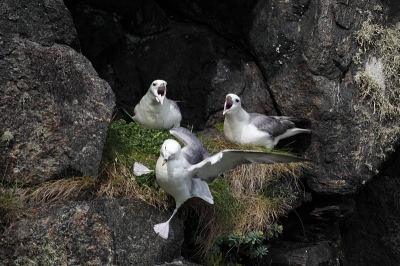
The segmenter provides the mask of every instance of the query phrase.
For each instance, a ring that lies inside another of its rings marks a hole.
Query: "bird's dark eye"
[[[154,86],[155,86],[158,84],[156,83],[151,84]]]
[[[236,99],[236,102],[239,102],[239,99]]]

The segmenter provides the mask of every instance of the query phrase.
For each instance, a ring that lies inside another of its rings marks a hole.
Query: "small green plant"
[[[11,187],[4,187],[0,182],[0,225],[2,225],[6,223],[10,216],[11,216],[19,210],[21,206],[20,200],[20,196],[18,191],[19,187],[17,183],[15,184]]]
[[[232,232],[226,236],[219,237],[218,241],[215,242],[215,246],[213,249],[213,253],[211,257],[212,265],[221,265],[223,254],[226,259],[223,263],[232,265],[236,261],[237,261],[246,257],[251,260],[260,259],[268,253],[268,245],[267,241],[272,238],[276,238],[282,233],[283,229],[281,225],[279,225],[275,222],[271,227],[267,236],[262,230],[254,230],[245,234],[240,231],[236,231]],[[223,250],[227,251],[224,254]],[[219,264],[215,264],[216,261]]]
[[[14,135],[9,131],[7,131],[9,130],[5,131],[1,137],[1,141],[4,143],[5,143],[6,146],[8,146],[11,140],[12,141],[14,139]]]
[[[222,133],[224,130],[224,123],[220,122],[222,123],[217,123],[215,126],[215,127],[218,131]]]

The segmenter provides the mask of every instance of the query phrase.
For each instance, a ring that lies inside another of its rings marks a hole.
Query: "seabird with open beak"
[[[145,128],[160,129],[166,128],[179,127],[182,117],[180,110],[176,102],[171,100],[166,97],[167,89],[167,82],[163,80],[154,80],[150,86],[147,92],[136,106],[135,106],[133,119],[143,127]]]
[[[231,142],[235,142],[241,144],[249,144],[257,146],[264,146],[269,149],[270,149],[277,145],[279,140],[301,133],[310,133],[309,129],[296,128],[294,123],[290,119],[290,117],[282,116],[268,116],[256,113],[248,113],[241,107],[241,98],[234,94],[228,94],[225,101],[223,115],[225,116],[224,123],[224,134],[227,140]]]

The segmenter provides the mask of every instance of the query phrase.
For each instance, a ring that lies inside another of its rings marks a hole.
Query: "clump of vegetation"
[[[359,71],[355,77],[355,81],[359,86],[362,101],[370,105],[374,108],[374,112],[378,110],[380,119],[390,118],[400,114],[400,102],[398,101],[400,94],[400,81],[397,76],[400,72],[400,22],[392,27],[385,27],[382,25],[374,23],[374,17],[372,11],[365,11],[367,18],[363,23],[361,29],[354,33],[355,39],[360,48],[354,58],[354,62],[360,66],[362,62],[371,61],[371,54],[381,60],[383,65],[381,70],[384,77],[384,84],[379,84],[376,79],[368,71]]]
[[[19,188],[18,184],[15,184],[11,187],[4,187],[0,182],[0,225],[4,225],[10,217],[11,216],[15,214],[21,209],[22,205],[20,198],[19,192]]]
[[[101,180],[97,194],[101,196],[118,197],[133,197],[141,199],[152,205],[166,209],[168,206],[167,194],[160,190],[156,181],[155,172],[140,176],[133,175],[133,166],[135,162],[139,162],[151,169],[154,169],[158,158],[160,148],[165,139],[170,138],[175,138],[166,130],[144,129],[135,123],[127,123],[123,120],[118,120],[111,123],[108,134],[107,141],[103,155],[102,172],[100,176]]]
[[[379,112],[378,113],[380,120],[385,119],[386,116],[390,116],[394,115],[398,112],[398,108],[397,103],[391,103],[392,97],[383,97],[383,90],[380,86],[376,80],[371,74],[366,71],[358,71],[354,78],[355,81],[358,85],[360,89],[360,99],[371,107],[373,108],[373,113]]]
[[[217,123],[215,126],[215,127],[219,132],[223,132],[224,127],[224,123],[220,122],[222,123]]]
[[[270,165],[260,164],[243,165],[223,174],[223,177],[219,177],[209,186],[214,198],[214,206],[196,199],[191,199],[189,204],[183,206],[183,218],[185,218],[185,212],[197,212],[199,224],[194,233],[199,252],[199,257],[210,258],[216,266],[216,261],[227,263],[235,261],[242,256],[246,256],[250,259],[256,258],[255,254],[266,254],[267,248],[266,244],[253,243],[249,246],[247,240],[257,232],[266,232],[259,238],[265,241],[271,238],[271,234],[276,231],[278,218],[287,214],[296,198],[295,193],[299,190],[298,179],[308,166],[303,163],[291,163],[287,164],[274,164]],[[211,139],[201,138],[208,150],[212,153],[225,149],[248,149],[266,151],[264,147],[249,146],[226,142],[221,137]],[[233,248],[229,240],[235,232],[240,232],[241,236],[245,237],[246,241],[238,242],[239,247]]]
[[[2,143],[3,142],[6,146],[8,146],[10,142],[14,139],[14,135],[9,131],[8,130],[4,132],[0,139]]]
[[[85,177],[75,177],[63,179],[48,181],[38,186],[31,189],[25,189],[21,196],[28,202],[40,203],[57,201],[60,200],[66,200],[72,198],[78,197],[81,192],[91,190],[96,186],[96,177],[83,176]]]
[[[394,151],[393,145],[396,141],[400,133],[400,129],[396,123],[400,114],[400,79],[397,77],[400,72],[400,23],[387,27],[375,22],[382,14],[380,6],[376,6],[373,11],[365,11],[366,18],[359,31],[354,32],[355,41],[359,45],[359,49],[353,59],[359,70],[354,77],[355,83],[358,84],[360,104],[355,106],[355,110],[360,118],[359,120],[365,127],[366,136],[360,149],[368,149],[374,151],[372,144],[376,144],[379,152],[371,152],[379,157],[384,158],[387,152]]]
[[[273,238],[277,238],[283,231],[283,227],[275,222],[267,234],[260,230],[255,230],[244,234],[240,231],[233,231],[227,235],[223,236],[217,236],[209,261],[208,265],[241,265],[242,258],[247,258],[253,261],[257,261],[267,254],[269,246],[265,241]]]

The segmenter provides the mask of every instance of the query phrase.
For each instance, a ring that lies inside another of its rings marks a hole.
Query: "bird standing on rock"
[[[301,133],[310,133],[309,129],[296,128],[292,121],[290,121],[290,117],[282,116],[268,116],[256,113],[247,113],[241,106],[241,100],[236,94],[228,94],[225,101],[223,115],[225,115],[224,126],[224,134],[228,141],[243,144],[249,144],[257,146],[264,146],[269,149],[270,149],[277,145],[279,140]]]
[[[156,165],[156,178],[158,183],[162,189],[175,198],[176,206],[169,220],[163,223],[157,224],[154,227],[155,232],[163,238],[168,239],[169,223],[172,218],[177,212],[180,206],[188,199],[194,197],[199,197],[213,205],[213,197],[209,189],[208,184],[214,181],[218,175],[243,164],[257,163],[264,164],[300,162],[310,161],[299,157],[257,151],[245,150],[224,150],[212,156],[197,137],[187,129],[180,127],[170,129],[170,133],[182,141],[186,145],[182,149],[179,143],[172,139],[165,140],[160,151],[160,156]]]
[[[179,127],[182,117],[180,110],[176,102],[166,98],[167,88],[167,82],[163,80],[155,80],[151,84],[147,93],[143,97],[137,105],[135,106],[133,119],[143,127],[145,128],[158,129],[162,129],[164,128],[168,129],[174,127]]]

